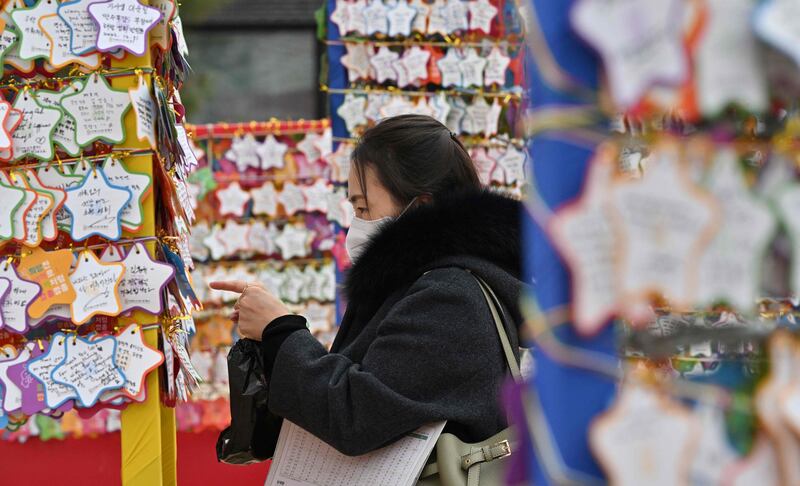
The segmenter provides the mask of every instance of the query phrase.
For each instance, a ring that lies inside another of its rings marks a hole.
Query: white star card
[[[0,184],[4,184],[8,186],[12,186],[24,191],[25,197],[20,208],[13,213],[13,239],[19,242],[23,242],[26,240],[28,231],[28,223],[27,225],[28,216],[33,209],[38,198],[38,194],[34,191],[30,189],[11,172],[8,178],[4,172],[0,172]]]
[[[680,484],[687,475],[693,451],[691,445],[696,436],[697,425],[693,415],[679,403],[660,396],[658,392],[642,385],[625,382],[612,408],[592,422],[589,432],[589,445],[613,484],[620,486],[630,486],[646,484],[662,486]]]
[[[30,322],[29,308],[37,298],[41,292],[41,287],[34,282],[21,278],[14,267],[7,262],[0,263],[0,277],[10,281],[11,287],[0,308],[3,316],[3,328],[19,333],[23,333],[28,330]]]
[[[145,81],[144,77],[140,75],[137,87],[128,89],[128,93],[136,116],[137,138],[140,141],[147,141],[150,147],[155,150],[156,148],[155,124],[156,116],[156,106],[150,92],[150,87]]]
[[[574,326],[581,335],[594,335],[608,322],[616,310],[618,293],[615,259],[617,241],[610,215],[608,205],[615,150],[610,147],[601,147],[590,164],[583,193],[578,200],[558,210],[552,219],[548,228],[558,249],[570,270],[573,299],[572,308]]]
[[[319,179],[312,185],[303,187],[302,189],[306,204],[304,210],[308,212],[312,212],[317,211],[323,213],[327,212],[327,196],[332,192],[332,188],[326,180]]]
[[[72,218],[71,235],[74,241],[82,241],[94,235],[98,235],[111,240],[119,240],[122,231],[120,215],[132,198],[131,191],[127,188],[111,184],[102,168],[96,167],[86,173],[81,184],[66,190],[66,198],[64,206]]]
[[[152,184],[151,178],[147,174],[134,172],[127,169],[123,161],[109,157],[104,162],[102,168],[109,181],[112,185],[126,189],[131,193],[131,199],[123,208],[120,214],[121,226],[125,230],[133,232],[138,231],[144,221],[142,204],[151,192]]]
[[[99,0],[77,0],[61,3],[58,7],[57,12],[67,25],[71,33],[70,42],[70,48],[74,54],[81,55],[96,49],[96,42],[99,31],[97,25],[89,13],[88,6]]]
[[[349,133],[354,133],[357,128],[367,124],[367,119],[365,115],[366,110],[367,98],[363,96],[358,96],[351,93],[345,94],[344,102],[337,108],[337,113],[344,121],[347,129]]]
[[[255,149],[260,159],[260,168],[263,170],[268,170],[273,168],[277,169],[281,169],[285,167],[285,157],[288,150],[288,145],[280,142],[276,139],[274,135],[269,134],[261,144]]]
[[[133,400],[143,390],[146,377],[149,373],[157,369],[164,361],[163,355],[156,349],[151,348],[145,343],[143,333],[138,324],[132,324],[115,336],[117,346],[115,358],[115,363],[125,377],[125,383],[123,389],[124,394]]]
[[[19,31],[19,57],[23,60],[32,60],[40,58],[49,58],[50,54],[50,41],[40,27],[39,22],[42,17],[55,14],[57,13],[58,3],[54,0],[39,0],[34,6],[29,8],[16,8],[10,12],[10,16]]]
[[[216,190],[215,195],[219,203],[219,211],[221,216],[230,215],[241,217],[244,215],[246,205],[250,202],[250,194],[242,189],[238,182],[233,182],[225,188]]]
[[[79,337],[71,339],[67,338],[65,343],[66,353],[64,361],[53,369],[52,374],[53,381],[67,386],[73,389],[81,406],[87,408],[94,406],[103,392],[123,387],[125,383],[125,377],[115,363],[116,341],[112,335],[92,341]]]
[[[75,120],[70,114],[64,113],[61,107],[61,101],[65,95],[71,94],[83,87],[83,82],[75,80],[60,91],[36,90],[35,95],[36,100],[44,107],[56,109],[62,112],[62,116],[55,127],[52,136],[53,142],[60,147],[72,157],[80,155],[81,149],[77,142],[77,128]]]
[[[461,86],[466,87],[482,87],[484,84],[484,69],[487,63],[487,60],[479,56],[476,50],[472,48],[467,48],[466,53],[460,62],[459,67],[461,74]]]
[[[58,234],[57,218],[57,214],[63,207],[66,198],[66,194],[64,190],[44,185],[33,170],[30,169],[24,173],[27,181],[31,188],[39,193],[46,193],[53,197],[53,209],[45,215],[41,222],[42,236],[45,241],[52,241],[57,238]]]
[[[461,60],[455,48],[449,48],[445,56],[437,61],[437,65],[441,74],[441,84],[445,87],[458,87],[463,86],[462,79],[462,72],[460,68]]]
[[[486,63],[484,71],[484,85],[488,87],[493,85],[504,86],[506,82],[506,75],[507,69],[510,63],[510,58],[500,50],[499,46],[494,46],[486,58]]]
[[[684,45],[682,24],[683,0],[581,0],[573,6],[570,15],[574,29],[596,49],[602,57],[612,96],[618,107],[625,110],[637,104],[650,87],[659,83],[678,86],[686,80],[688,73],[688,62],[686,49]]]
[[[384,34],[388,33],[388,8],[384,5],[383,0],[371,0],[368,6],[362,10],[365,21],[366,29],[365,33],[369,36],[377,34]]]
[[[249,244],[249,227],[244,224],[240,224],[233,220],[228,219],[225,223],[224,228],[217,233],[217,238],[224,247],[226,256],[236,256],[239,251],[246,251],[250,249]]]
[[[0,201],[4,201],[0,206],[0,242],[14,238],[17,228],[19,217],[17,214],[20,211],[26,211],[28,207],[25,203],[27,198],[27,194],[24,190],[14,187],[5,178],[0,178]]]
[[[261,164],[259,153],[259,144],[253,135],[249,133],[242,136],[235,136],[231,143],[231,148],[225,154],[225,158],[235,163],[236,167],[239,172],[244,172],[249,168],[259,168]]]
[[[82,90],[63,96],[61,103],[65,111],[75,119],[77,125],[76,136],[77,143],[83,147],[88,145],[98,140],[113,144],[119,144],[125,139],[124,124],[124,116],[131,104],[128,92],[123,90],[113,90],[103,76],[95,73],[86,81]]]
[[[279,249],[284,260],[288,260],[295,257],[306,257],[310,252],[310,245],[314,235],[303,225],[299,224],[295,225],[291,224],[287,224],[283,229],[280,235],[276,238],[275,243]]]
[[[467,2],[470,15],[469,28],[474,31],[480,30],[487,35],[491,33],[491,29],[492,23],[498,12],[498,9],[487,0],[476,0]]]
[[[37,177],[48,190],[59,191],[64,191],[69,188],[79,186],[83,180],[81,176],[67,175],[61,172],[58,168],[48,166],[37,169],[36,173]],[[55,213],[56,223],[59,228],[69,230],[72,224],[72,219],[68,210],[63,207],[63,204],[59,204],[60,209]],[[66,192],[64,192],[64,201],[66,198]]]
[[[297,185],[292,182],[286,182],[283,186],[279,194],[278,199],[287,215],[291,216],[304,209],[306,205],[305,197],[303,192]]]
[[[121,305],[121,314],[133,310],[141,310],[150,314],[157,315],[163,311],[162,298],[162,293],[165,287],[174,276],[175,271],[172,266],[152,259],[144,244],[136,243],[130,250],[123,261],[125,272],[119,284],[118,292]]]
[[[619,272],[622,276],[622,291],[635,299],[625,299],[632,303],[651,297],[654,293],[669,300],[677,308],[688,306],[695,301],[697,261],[701,251],[716,234],[718,217],[718,207],[712,197],[693,184],[686,173],[677,142],[667,141],[653,148],[643,179],[619,182],[612,195],[612,206],[618,218],[619,241],[623,243]]]
[[[411,34],[412,24],[417,13],[416,9],[409,6],[406,0],[400,0],[394,7],[389,10],[387,15],[389,26],[388,35],[391,37],[401,36],[409,37]]]
[[[48,107],[38,101],[32,91],[22,90],[17,96],[13,104],[13,108],[22,112],[22,121],[12,134],[13,150],[13,156],[15,160],[32,157],[42,160],[50,160],[54,157],[53,142],[53,134],[62,116],[62,110]]]
[[[409,49],[406,49],[400,61],[402,68],[404,69],[408,79],[407,85],[411,85],[419,81],[427,81],[429,75],[427,67],[431,55],[430,51],[422,49],[418,46],[414,46]]]
[[[53,195],[47,191],[37,191],[32,189],[24,173],[12,173],[11,182],[14,186],[24,190],[29,194],[33,193],[33,203],[25,214],[24,223],[25,236],[22,242],[25,246],[32,247],[37,247],[43,242],[43,227],[42,223],[45,217],[49,215],[53,211],[55,204],[55,199]]]
[[[370,58],[370,63],[375,71],[375,78],[378,83],[384,83],[387,81],[396,81],[398,77],[395,67],[399,58],[399,53],[392,51],[386,46],[382,46],[378,49],[377,53]]]
[[[158,23],[162,16],[161,10],[144,5],[137,0],[110,0],[92,3],[88,7],[89,13],[97,23],[99,31],[97,39],[97,47],[100,52],[107,52],[122,49],[136,56],[143,56],[147,47],[147,33]]]
[[[39,24],[41,30],[50,41],[49,62],[57,69],[63,68],[73,64],[82,66],[90,70],[98,69],[101,65],[102,61],[100,54],[96,53],[91,53],[83,55],[75,55],[71,49],[71,32],[69,26],[61,17],[55,14],[45,16],[40,19]]]
[[[360,79],[369,79],[371,68],[370,64],[371,48],[365,43],[345,44],[346,53],[340,60],[341,64],[347,68],[349,82],[354,82]]]
[[[71,316],[74,323],[79,325],[84,323],[96,315],[117,316],[122,311],[118,290],[121,281],[126,267],[120,263],[105,263],[100,261],[92,251],[82,251],[78,258],[76,266],[70,277],[71,282],[76,292],[76,298],[70,305]]]
[[[69,400],[78,397],[72,388],[56,382],[52,379],[52,371],[64,361],[66,357],[67,336],[60,332],[53,335],[51,338],[50,344],[46,352],[38,357],[33,359],[26,365],[29,373],[43,385],[44,400],[48,408],[55,409],[59,407]]]
[[[274,184],[270,181],[266,181],[261,187],[249,190],[253,201],[253,214],[261,214],[271,216],[276,216],[278,203],[277,194]]]
[[[777,229],[777,222],[768,205],[751,194],[744,179],[736,152],[730,147],[719,147],[708,180],[707,188],[715,197],[721,207],[722,221],[720,229],[700,258],[698,276],[698,304],[709,305],[722,300],[742,311],[753,310],[760,295],[759,285],[761,273],[761,264]]]
[[[705,6],[709,11],[707,16],[708,20],[698,44],[695,55],[695,72],[698,102],[701,113],[708,117],[716,116],[731,103],[736,103],[749,111],[758,113],[764,111],[769,105],[766,76],[757,40],[751,29],[751,21],[755,3],[751,0],[707,0]]]

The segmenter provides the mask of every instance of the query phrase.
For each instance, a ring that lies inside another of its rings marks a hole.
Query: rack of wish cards
[[[178,92],[188,71],[186,47],[175,0],[37,1],[5,0],[0,13],[0,51],[4,73],[0,85],[0,354],[0,425],[7,439],[52,432],[52,421],[68,423],[74,433],[80,420],[114,409],[122,411],[106,422],[112,429],[121,427],[122,479],[124,484],[175,484],[174,414],[169,407],[186,398],[199,379],[188,357],[188,337],[193,331],[191,311],[200,307],[190,284],[188,232],[194,217],[185,178],[196,165],[183,124],[184,112]]]
[[[529,382],[508,394],[527,450],[510,471],[512,483],[533,481],[537,484],[617,484],[791,485],[800,483],[800,351],[797,320],[800,283],[798,161],[800,157],[798,13],[793,2],[732,0],[682,1],[533,0],[524,2],[532,61],[531,86],[532,111],[526,125],[532,138],[532,191],[527,232],[528,278],[535,278],[535,293],[526,304],[528,337],[534,343],[535,373]]]
[[[329,120],[272,121],[190,126],[200,167],[189,176],[189,186],[197,219],[192,229],[190,249],[196,264],[192,277],[204,310],[195,314],[197,331],[192,344],[192,360],[204,382],[192,401],[178,408],[178,428],[184,430],[200,430],[226,427],[228,423],[226,355],[236,336],[230,316],[234,295],[210,289],[206,282],[231,279],[260,282],[294,311],[307,317],[311,332],[328,347],[332,343],[337,324],[337,279],[350,263],[344,245],[344,231],[349,225],[354,212],[346,197],[346,160],[333,163]]]
[[[521,117],[525,104],[525,49],[521,17],[513,0],[443,1],[429,2],[421,0],[375,1],[327,0],[326,5],[327,82],[321,89],[328,92],[334,143],[334,161],[347,160],[359,135],[367,128],[388,117],[405,114],[421,114],[431,116],[445,124],[468,148],[484,185],[502,187],[518,195],[525,181],[526,152]]]

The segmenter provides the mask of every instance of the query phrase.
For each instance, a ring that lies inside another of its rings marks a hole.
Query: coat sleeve
[[[504,373],[500,346],[485,300],[471,277],[461,269],[441,269],[430,272],[419,279],[378,325],[375,338],[361,363],[354,363],[341,354],[330,353],[308,332],[294,332],[281,346],[270,378],[269,401],[270,411],[295,423],[347,455],[359,455],[376,449],[427,423],[443,420],[468,421],[481,413],[487,402],[494,404],[495,396],[492,390],[486,390],[487,384],[496,383],[498,373]],[[476,396],[481,397],[482,404],[474,404]]]

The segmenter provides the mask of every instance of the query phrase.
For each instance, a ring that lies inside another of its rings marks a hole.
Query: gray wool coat
[[[506,328],[515,350],[518,344],[517,330],[521,320],[517,304],[524,285],[520,278],[520,203],[491,192],[458,194],[412,210],[385,227],[376,235],[350,272],[346,287],[349,305],[330,353],[305,329],[289,334],[277,350],[269,379],[269,411],[304,428],[343,453],[356,456],[391,443],[424,424],[447,419],[446,430],[467,442],[478,442],[507,427],[498,392],[509,374],[492,316],[480,288],[467,269],[482,277],[493,289],[502,303]]]

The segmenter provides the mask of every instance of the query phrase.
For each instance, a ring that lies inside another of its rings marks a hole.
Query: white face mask
[[[390,216],[374,220],[365,220],[361,218],[354,217],[345,239],[345,246],[352,263],[360,256],[368,242],[380,228],[384,224],[391,222],[395,218]]]
[[[379,231],[381,226],[388,223],[401,216],[414,204],[417,198],[415,197],[404,209],[397,217],[389,216],[374,220],[365,220],[358,217],[354,217],[345,239],[345,245],[351,262],[354,262],[362,253],[366,246],[374,235]]]

